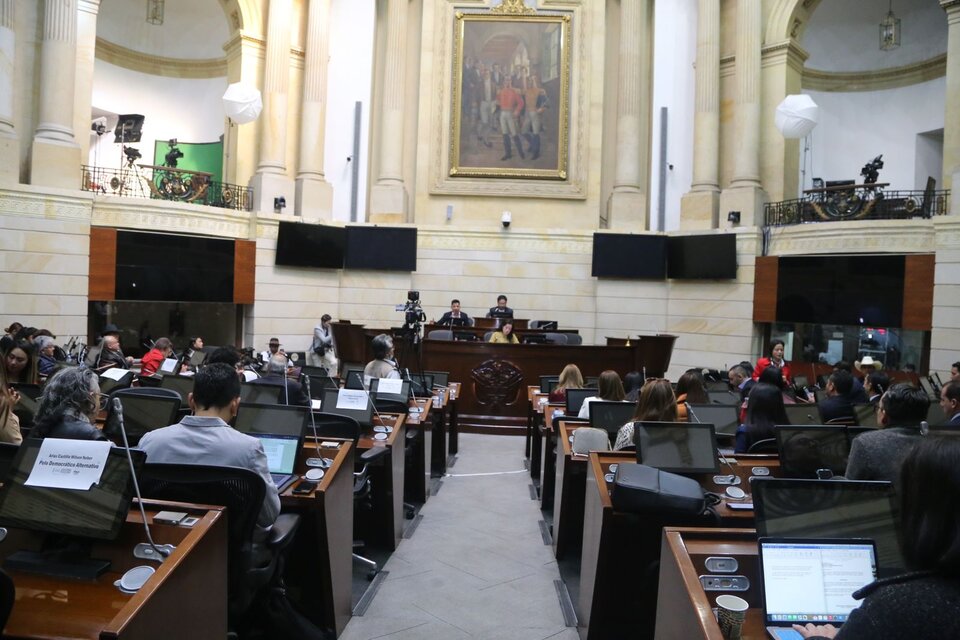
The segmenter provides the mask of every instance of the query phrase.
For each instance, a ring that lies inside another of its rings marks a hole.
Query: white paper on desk
[[[100,373],[101,377],[113,380],[118,382],[125,376],[129,373],[129,370],[118,367],[112,367]]]
[[[165,358],[160,367],[160,371],[168,373],[173,373],[175,370],[179,360],[175,358]]]
[[[366,410],[368,401],[367,398],[367,392],[364,390],[339,389],[336,408],[343,409]]]
[[[403,380],[401,379],[380,378],[378,382],[377,393],[400,395],[402,391]]]
[[[46,438],[42,443],[33,468],[24,484],[28,486],[88,490],[101,479],[112,444],[106,441],[95,441]]]
[[[311,409],[315,411],[320,411],[321,409],[321,400],[317,399],[312,399],[311,402]]]

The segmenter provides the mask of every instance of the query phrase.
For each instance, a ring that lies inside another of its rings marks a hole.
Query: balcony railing
[[[202,172],[170,167],[129,163],[119,169],[82,165],[82,190],[122,196],[168,200],[246,211],[251,210],[253,199],[252,189],[243,186],[211,180],[211,174]]]
[[[885,191],[878,185],[858,185],[847,188],[834,188],[810,190],[804,198],[765,204],[765,226],[777,226],[816,222],[861,220],[928,218],[938,215],[945,215],[949,209],[949,190]]]

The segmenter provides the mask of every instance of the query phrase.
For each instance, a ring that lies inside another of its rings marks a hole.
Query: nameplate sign
[[[367,397],[367,392],[363,390],[340,389],[338,393],[336,408],[341,409],[366,410],[368,402]]]
[[[377,390],[377,394],[390,394],[399,395],[402,391],[403,379],[398,379],[380,378],[378,383]]]
[[[29,476],[24,484],[28,486],[65,489],[88,490],[95,484],[99,483],[105,467],[112,446],[110,442],[45,438],[42,443],[36,460]]]

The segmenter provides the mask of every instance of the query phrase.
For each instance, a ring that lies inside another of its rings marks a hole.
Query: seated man
[[[950,380],[941,387],[940,396],[940,405],[943,410],[945,418],[945,425],[960,428],[960,378]]]
[[[261,476],[267,488],[257,522],[261,535],[274,523],[280,510],[280,502],[276,487],[270,475],[266,456],[259,440],[235,430],[227,422],[236,415],[240,400],[240,383],[235,369],[226,364],[216,363],[203,368],[195,375],[193,392],[187,398],[194,415],[183,418],[180,423],[149,432],[142,437],[138,446],[147,454],[148,463],[200,464],[204,465],[241,467],[253,470]]]
[[[836,369],[829,378],[825,390],[827,396],[818,406],[821,417],[824,422],[840,418],[851,418],[856,415],[849,399],[850,393],[853,387],[853,376],[845,370]]]
[[[502,294],[497,297],[497,306],[490,308],[486,316],[488,318],[513,318],[514,314],[513,310],[507,306],[507,297]]]
[[[266,375],[251,381],[251,384],[274,386],[278,388],[278,404],[285,405],[311,406],[310,399],[299,382],[286,378],[287,358],[284,354],[276,354],[268,360],[266,367]]]
[[[104,336],[102,341],[100,351],[93,368],[99,371],[106,368],[115,367],[125,369],[129,369],[134,360],[132,357],[125,357],[121,349],[119,340],[114,334]]]
[[[170,358],[173,353],[173,349],[171,341],[167,337],[162,337],[155,341],[153,348],[144,355],[141,361],[141,375],[146,376],[155,375],[158,371],[166,358]]]
[[[437,324],[440,325],[447,325],[452,327],[459,326],[472,326],[473,322],[471,318],[460,310],[460,301],[454,298],[451,302],[451,311],[445,312]]]
[[[860,434],[853,440],[845,475],[848,480],[876,480],[897,481],[901,461],[921,436],[920,425],[926,418],[930,402],[925,392],[906,383],[894,384],[882,397],[878,406],[878,422],[881,427],[878,431]]]
[[[374,378],[387,378],[400,379],[401,375],[393,358],[394,354],[394,347],[392,339],[387,334],[379,334],[373,340],[371,344],[375,359],[369,362],[365,367],[363,373],[363,381],[365,386],[369,387],[370,381]]]

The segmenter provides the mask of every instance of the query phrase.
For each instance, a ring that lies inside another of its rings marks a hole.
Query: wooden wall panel
[[[233,303],[238,304],[254,304],[255,298],[256,241],[236,240],[235,245],[234,268],[234,284]]]
[[[902,328],[915,330],[930,331],[932,327],[933,295],[934,284],[935,254],[920,254],[918,255],[907,255],[905,259],[905,266],[903,298],[903,315]]]
[[[90,227],[90,234],[88,299],[96,301],[111,301],[115,299],[116,285],[117,229],[106,227]]]
[[[763,323],[771,323],[776,321],[779,258],[775,256],[757,256],[755,263],[754,294],[753,321]]]

